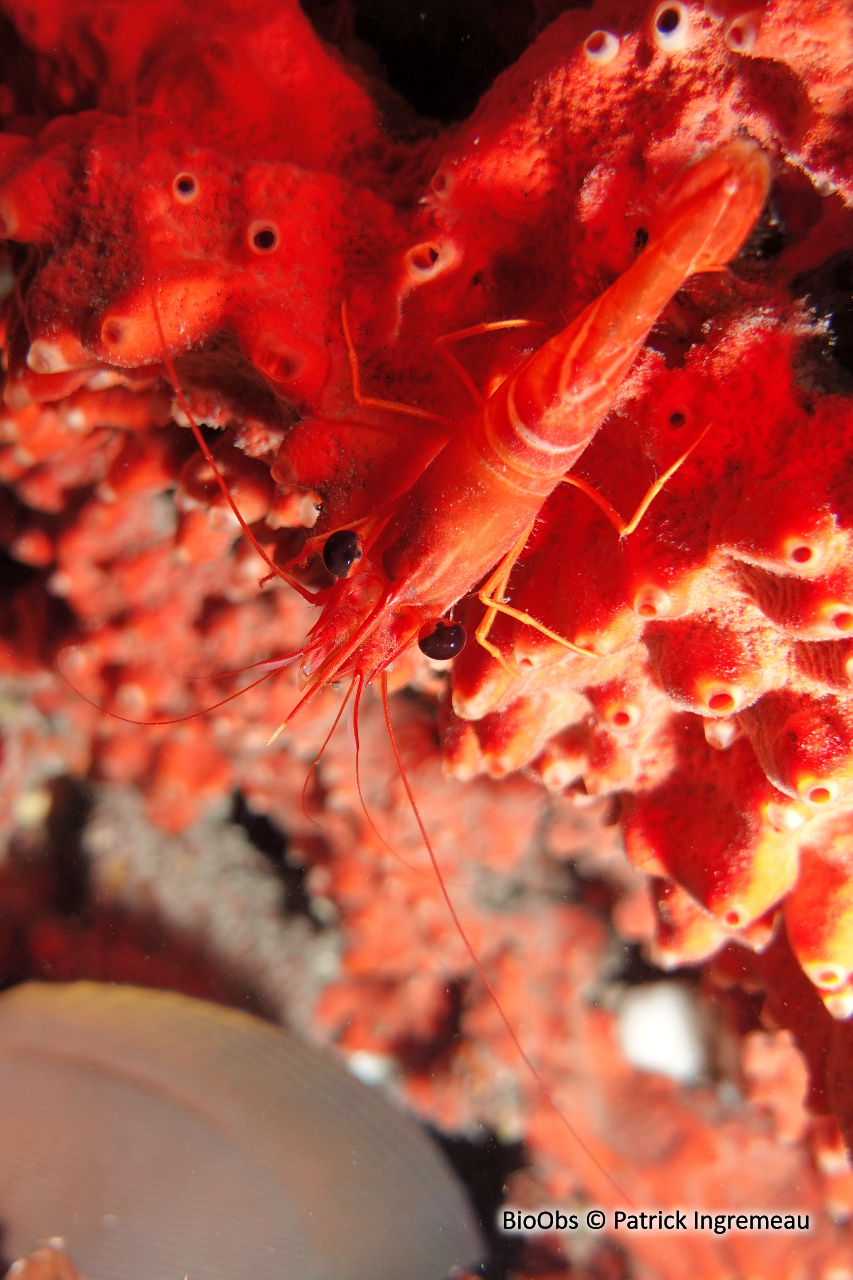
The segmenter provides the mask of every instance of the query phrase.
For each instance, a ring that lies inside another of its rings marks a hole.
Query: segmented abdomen
[[[738,251],[765,203],[770,177],[768,160],[754,143],[736,142],[719,149],[689,169],[668,193],[662,229],[628,270],[567,327],[544,345],[488,402],[471,438],[484,461],[512,488],[546,497],[578,458],[612,406],[623,381],[661,312],[688,277],[698,271],[720,269]]]

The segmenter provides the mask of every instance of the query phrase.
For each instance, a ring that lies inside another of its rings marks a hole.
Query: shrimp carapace
[[[450,440],[382,522],[364,540],[364,555],[330,593],[313,638],[323,629],[333,638],[315,646],[303,663],[303,678],[318,683],[358,674],[369,681],[481,582],[509,552],[517,557],[545,499],[579,458],[612,406],[625,377],[663,308],[693,273],[721,269],[745,241],[766,200],[770,177],[769,161],[754,142],[735,141],[706,156],[677,180],[663,200],[659,227],[633,265],[563,330],[550,339],[495,391],[469,425]]]

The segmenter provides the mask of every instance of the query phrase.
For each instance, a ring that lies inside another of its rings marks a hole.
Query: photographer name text
[[[498,1212],[497,1225],[502,1232],[510,1234],[534,1234],[557,1231],[574,1231],[586,1228],[596,1231],[609,1228],[613,1231],[691,1232],[702,1232],[722,1235],[732,1232],[805,1232],[809,1230],[809,1215],[797,1213],[738,1212],[710,1213],[697,1210],[656,1210],[652,1211],[587,1209],[582,1211],[572,1211],[557,1207],[547,1207],[534,1210],[506,1207]]]

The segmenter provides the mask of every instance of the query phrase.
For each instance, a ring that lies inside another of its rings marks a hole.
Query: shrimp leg
[[[341,316],[343,333],[350,367],[352,392],[353,399],[358,406],[377,408],[433,422],[441,426],[455,430],[456,425],[453,420],[435,412],[399,402],[364,396],[361,391],[361,387],[358,356],[355,349],[348,322],[348,313],[346,301],[341,302]]]
[[[351,383],[353,399],[359,407],[373,407],[433,421],[443,426],[455,426],[451,419],[432,411],[398,402],[362,395],[358,356],[354,346],[349,326],[347,305],[345,301],[341,305],[342,326],[351,372]],[[434,341],[439,354],[452,369],[471,395],[477,408],[482,408],[485,400],[464,367],[446,347],[447,343],[470,336],[475,336],[496,330],[530,327],[544,327],[542,322],[524,319],[513,319],[503,321],[483,322],[465,329],[441,336]]]
[[[495,331],[530,327],[545,328],[542,322],[525,319],[511,319],[503,321],[482,322],[470,327],[441,336],[435,340],[435,346],[439,354],[453,371],[468,391],[478,409],[482,409],[485,402],[483,396],[462,364],[447,348],[447,344],[454,341]]]
[[[487,638],[495,618],[499,610],[495,601],[504,595],[510,574],[534,527],[533,521],[524,530],[511,549],[506,554],[479,591],[478,598],[486,607],[486,612],[475,632],[475,639],[513,678],[516,673],[512,670],[498,649]]]
[[[651,485],[635,510],[629,521],[625,522],[612,505],[596,490],[581,478],[569,474],[562,479],[564,483],[581,491],[595,503],[614,527],[621,540],[635,531],[655,497],[686,460],[708,432],[713,424],[709,422],[699,435],[682,455],[660,476]]]
[[[535,525],[533,521],[525,529],[478,592],[478,598],[486,607],[486,613],[475,631],[475,640],[515,679],[518,673],[510,667],[501,653],[487,638],[497,613],[502,613],[532,626],[551,639],[572,651],[587,656],[599,656],[572,643],[546,627],[531,616],[510,606],[502,600],[511,573]]]
[[[512,570],[520,555],[533,528],[531,523],[478,592],[478,598],[488,608],[475,633],[475,638],[514,679],[518,673],[511,668],[497,648],[487,640],[496,615],[502,613],[532,627],[548,638],[576,653],[586,656],[600,656],[591,651],[576,645],[557,634],[527,613],[513,608],[502,599]],[[610,503],[583,479],[568,474],[562,482],[576,488],[585,494],[598,506],[613,525],[621,539],[630,536],[636,529],[656,496],[687,459],[710,429],[713,423],[708,423],[686,451],[650,486],[628,522],[624,522]]]

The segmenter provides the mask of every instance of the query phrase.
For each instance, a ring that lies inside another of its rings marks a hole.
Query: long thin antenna
[[[360,751],[361,747],[358,723],[358,715],[365,683],[364,675],[358,677],[359,682],[354,705],[353,732],[355,747],[355,769],[357,792],[366,820],[381,843],[392,856],[410,871],[417,875],[423,874],[420,868],[412,866],[393,848],[378,829],[368,809],[362,788],[360,766]]]
[[[386,675],[384,670],[381,676],[381,694],[385,721],[394,756],[408,799],[430,859],[439,887],[456,929],[482,982],[518,1053],[528,1069],[542,1096],[576,1143],[616,1192],[630,1207],[634,1207],[631,1199],[599,1161],[581,1136],[562,1111],[522,1045],[517,1033],[508,1018],[465,931],[446,886],[400,756],[392,724],[389,707]]]
[[[155,323],[160,341],[162,360],[179,403],[188,421],[200,450],[211,469],[220,490],[231,509],[243,533],[256,552],[275,576],[283,579],[307,600],[314,601],[312,593],[298,584],[276,564],[263,547],[243,517],[191,410],[179,381],[173,361],[167,347],[153,280],[147,271],[146,278]]]
[[[356,682],[357,677],[354,675],[347,690],[332,724],[320,748],[311,765],[304,782],[301,794],[301,805],[303,814],[316,826],[320,826],[308,813],[306,807],[306,795],[309,784],[324,753],[343,715]]]
[[[151,720],[135,719],[120,714],[102,706],[86,695],[78,688],[63,670],[59,656],[56,657],[56,666],[59,673],[76,695],[95,709],[120,721],[133,725],[149,727],[167,726],[187,722],[207,714],[227,704],[271,678],[286,663],[281,663],[241,689],[208,706],[182,716],[164,719]],[[302,655],[297,653],[289,662]]]
[[[154,280],[152,276],[148,240],[145,236],[142,248],[143,272],[161,348],[161,357],[176,396],[194,435],[197,443],[215,478],[218,486],[232,511],[242,531],[254,549],[275,576],[282,578],[306,599],[313,600],[311,593],[296,583],[273,561],[251,530],[242,515],[222,475],[214,457],[189,406],[166,343]],[[138,159],[141,160],[142,150],[137,95],[136,74],[128,85],[129,114],[132,134]]]

